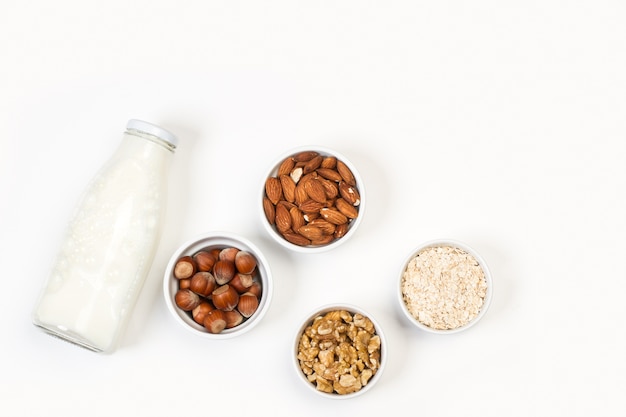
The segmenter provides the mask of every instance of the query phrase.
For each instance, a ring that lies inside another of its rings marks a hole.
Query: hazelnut
[[[234,247],[229,247],[225,248],[220,251],[218,256],[218,260],[226,260],[232,262],[234,262],[237,254],[239,251],[239,249]]]
[[[230,329],[237,326],[243,322],[244,318],[241,314],[240,312],[235,309],[232,309],[234,310],[223,312],[225,313],[226,321],[226,328]]]
[[[205,251],[198,251],[193,257],[196,263],[198,271],[211,271],[217,259],[211,252]]]
[[[221,310],[228,311],[233,310],[237,305],[239,301],[239,295],[235,289],[229,285],[226,284],[219,287],[212,292],[212,299],[213,303],[216,308]]]
[[[219,248],[214,248],[210,250],[209,249],[209,253],[217,260],[219,259],[219,254],[221,251],[221,249]]]
[[[175,294],[175,299],[176,305],[180,308],[185,311],[190,311],[199,305],[201,301],[199,295],[195,293],[189,289],[181,289]]]
[[[206,329],[211,333],[219,333],[223,331],[226,327],[227,322],[226,321],[225,313],[219,309],[215,309],[207,313],[203,324]]]
[[[198,324],[203,325],[207,314],[211,311],[215,309],[209,302],[203,301],[196,307],[192,311],[192,317]]]
[[[193,275],[189,288],[194,292],[204,297],[208,297],[216,287],[216,281],[214,277],[210,272],[200,271]]]
[[[218,260],[215,264],[213,270],[213,274],[218,285],[223,285],[227,283],[235,276],[236,270],[234,262],[227,260]]]
[[[179,289],[185,289],[190,288],[191,283],[191,279],[189,278],[185,278],[187,279],[181,279],[178,281],[179,287]]]
[[[174,276],[178,279],[183,279],[190,278],[197,271],[197,267],[195,262],[191,256],[182,256],[176,263],[174,270]]]
[[[235,257],[235,264],[237,271],[243,274],[251,274],[257,266],[257,262],[254,256],[250,253],[242,250],[237,253]]]
[[[259,299],[261,298],[262,291],[262,287],[259,281],[254,281],[250,287],[249,287],[247,292],[249,292],[253,294]]]
[[[254,314],[257,309],[259,305],[259,301],[256,295],[250,292],[246,292],[239,297],[239,301],[237,306],[237,310],[245,317],[248,318]]]
[[[240,294],[248,291],[249,287],[253,284],[253,276],[249,274],[236,273],[235,275],[228,284],[234,288]]]

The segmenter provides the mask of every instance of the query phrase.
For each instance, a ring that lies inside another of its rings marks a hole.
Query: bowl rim
[[[292,342],[292,363],[298,379],[303,382],[306,387],[321,397],[340,400],[353,398],[364,394],[373,388],[380,379],[386,367],[388,355],[388,345],[386,337],[380,324],[375,317],[366,310],[354,304],[342,302],[337,302],[333,303],[327,303],[310,310],[299,322],[298,330],[294,334]],[[304,330],[312,321],[317,316],[334,310],[346,310],[352,313],[359,313],[371,320],[381,341],[381,351],[380,364],[379,368],[367,384],[358,391],[344,395],[319,391],[306,377],[301,368],[297,357],[300,338]]]
[[[464,242],[456,239],[442,238],[424,241],[413,248],[404,259],[401,265],[397,287],[397,295],[401,311],[408,321],[419,329],[436,334],[452,334],[461,332],[467,330],[477,324],[485,315],[490,307],[493,295],[493,279],[491,271],[483,257],[473,248]],[[487,286],[487,292],[481,309],[476,317],[466,324],[454,329],[434,329],[418,321],[410,312],[404,301],[402,287],[403,275],[409,263],[417,253],[427,248],[435,247],[450,246],[461,249],[474,257],[478,262],[484,273]]]
[[[359,171],[349,158],[340,152],[332,148],[321,145],[309,144],[311,145],[302,145],[288,149],[277,156],[269,168],[265,170],[259,189],[260,189],[259,209],[262,226],[272,238],[275,241],[284,248],[299,253],[322,253],[338,247],[350,239],[356,232],[364,217],[366,208],[367,194],[363,179]],[[331,155],[340,160],[348,166],[355,177],[360,197],[359,214],[351,223],[352,223],[343,237],[323,246],[300,246],[292,243],[283,238],[271,224],[267,220],[263,207],[263,198],[265,195],[265,183],[268,177],[275,173],[283,160],[302,151],[316,151],[324,155]]]
[[[247,333],[258,325],[269,309],[273,295],[273,279],[268,260],[260,249],[251,241],[247,238],[235,233],[224,231],[210,231],[192,237],[180,245],[171,256],[165,269],[163,280],[163,293],[167,307],[177,323],[187,330],[196,335],[209,339],[217,340],[228,339]],[[212,246],[234,246],[240,249],[249,251],[256,257],[260,278],[262,282],[262,293],[257,311],[247,320],[240,325],[217,334],[210,333],[201,325],[197,323],[184,311],[177,307],[174,300],[177,284],[172,272],[176,262],[181,256],[190,255],[200,250]]]

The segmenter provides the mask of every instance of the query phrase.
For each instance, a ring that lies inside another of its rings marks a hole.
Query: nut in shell
[[[234,263],[237,254],[240,250],[237,248],[230,246],[232,247],[227,247],[220,250],[218,256],[218,260],[222,260],[229,261]]]
[[[214,266],[213,270],[213,274],[215,278],[217,285],[223,285],[229,282],[234,276],[236,272],[236,267],[234,262],[226,259],[222,259],[217,261]]]
[[[217,309],[225,311],[229,311],[234,309],[237,305],[239,301],[239,294],[231,285],[225,284],[215,289],[212,293],[211,297],[213,304]]]
[[[195,262],[191,256],[184,256],[177,261],[174,270],[174,276],[178,279],[186,279],[192,277],[196,271],[197,267]]]
[[[258,308],[259,303],[257,296],[251,292],[247,292],[242,294],[239,298],[238,304],[237,305],[237,309],[243,317],[248,318],[254,314]]]
[[[225,311],[224,313],[226,321],[226,328],[229,329],[235,328],[243,322],[244,318],[239,311],[235,310]]]
[[[207,271],[211,271],[214,265],[217,260],[214,254],[207,251],[200,251],[194,255],[193,258],[197,266],[198,271],[206,272]]]
[[[191,279],[189,289],[193,292],[199,295],[204,297],[208,297],[216,287],[216,281],[214,277],[210,272],[206,271],[200,271],[195,274]]]
[[[189,289],[181,289],[176,293],[175,298],[176,305],[181,309],[185,311],[191,311],[201,303],[200,297],[195,293]]]
[[[215,309],[208,312],[205,317],[203,324],[206,329],[211,333],[216,334],[220,333],[226,328],[227,324],[226,316],[224,311],[217,309]]]
[[[256,260],[253,255],[246,251],[239,251],[236,255],[234,260],[236,269],[238,273],[245,274],[251,274],[255,270],[256,266]]]
[[[202,302],[192,310],[192,317],[198,324],[203,325],[207,314],[215,308],[207,301]]]

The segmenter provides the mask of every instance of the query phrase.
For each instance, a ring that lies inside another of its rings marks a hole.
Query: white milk
[[[69,225],[58,255],[34,313],[34,324],[51,334],[95,351],[110,352],[114,350],[128,321],[151,266],[159,241],[166,200],[168,167],[178,140],[170,133],[145,122],[130,120],[122,141],[116,152],[88,186]]]

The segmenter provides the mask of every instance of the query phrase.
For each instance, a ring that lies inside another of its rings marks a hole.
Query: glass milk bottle
[[[177,145],[177,138],[169,132],[155,125],[139,120],[130,120],[119,147],[88,185],[69,224],[58,254],[34,311],[33,323],[50,334],[97,352],[110,352],[114,351],[125,328],[151,266],[159,241],[166,201],[169,166]]]

